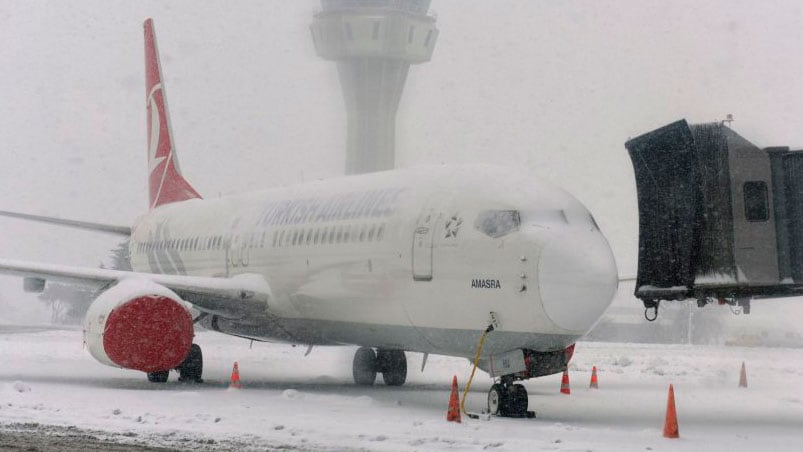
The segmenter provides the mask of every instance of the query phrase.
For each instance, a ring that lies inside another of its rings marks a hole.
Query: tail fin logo
[[[160,163],[166,159],[165,155],[157,157],[159,145],[160,132],[159,121],[160,117],[158,108],[154,108],[154,93],[161,90],[161,83],[157,83],[151,90],[148,96],[147,103],[147,107],[150,118],[149,128],[150,136],[148,152],[149,176],[151,179],[155,176],[154,172],[158,167]],[[163,180],[164,173],[160,179]]]
[[[164,204],[182,201],[201,197],[186,180],[182,175],[178,163],[173,142],[166,98],[163,84],[158,52],[152,20],[148,19],[144,22],[145,40],[146,104],[147,109],[149,185],[150,195],[150,207],[154,208]]]

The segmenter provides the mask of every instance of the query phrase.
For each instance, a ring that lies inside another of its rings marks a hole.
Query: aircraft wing
[[[184,300],[190,303],[199,311],[231,319],[238,319],[254,314],[265,313],[271,296],[271,290],[266,280],[259,274],[243,274],[228,278],[222,278],[157,274],[94,268],[78,267],[0,259],[0,273],[45,280],[86,284],[104,288],[124,279],[140,279],[149,281],[171,289]]]
[[[40,222],[81,229],[126,236],[131,236],[131,228],[127,226],[112,225],[100,223],[74,220],[16,212],[13,212],[0,210],[0,216],[21,219],[31,221]]]

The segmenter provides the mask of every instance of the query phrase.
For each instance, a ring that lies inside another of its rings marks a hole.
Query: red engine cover
[[[136,298],[115,308],[109,315],[105,325],[103,340],[104,350],[111,361],[124,368],[150,372],[169,370],[178,366],[188,354],[194,336],[193,321],[188,311],[174,300],[163,296],[144,296]]]

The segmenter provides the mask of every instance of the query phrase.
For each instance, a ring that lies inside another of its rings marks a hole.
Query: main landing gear
[[[530,418],[535,417],[535,413],[528,410],[528,394],[526,388],[520,384],[513,384],[513,379],[508,379],[503,377],[501,381],[493,385],[490,389],[488,395],[488,412],[493,415],[505,417],[526,417]]]
[[[390,350],[380,349],[375,352],[372,348],[366,347],[361,347],[356,351],[353,362],[353,377],[356,384],[367,386],[373,385],[376,379],[377,373],[381,373],[385,384],[389,386],[400,386],[405,383],[407,374],[407,364],[405,352],[401,350]]]
[[[199,345],[193,343],[187,356],[181,364],[176,369],[179,373],[179,381],[187,383],[203,383],[202,375],[203,367],[203,358],[202,351]],[[169,374],[169,370],[147,373],[148,381],[156,383],[163,383],[167,382]]]

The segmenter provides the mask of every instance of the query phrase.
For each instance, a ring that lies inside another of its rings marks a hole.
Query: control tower
[[[310,28],[317,54],[323,58],[336,62],[348,116],[348,136],[345,174],[355,174],[392,169],[395,165],[395,118],[410,65],[430,61],[438,34],[434,17],[427,14],[431,0],[321,0],[323,10],[316,14]]]

